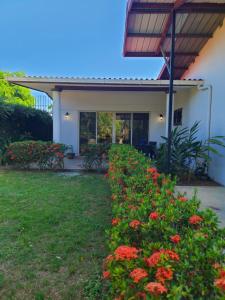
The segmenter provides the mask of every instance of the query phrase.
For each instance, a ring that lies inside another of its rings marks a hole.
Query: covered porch
[[[161,136],[166,136],[168,131],[169,84],[169,80],[148,80],[143,79],[139,80],[129,79],[96,79],[62,78],[27,77],[25,78],[9,78],[10,82],[24,86],[47,93],[53,99],[53,135],[54,141],[66,144],[72,146],[72,150],[76,156],[82,155],[82,153],[88,145],[100,143],[108,143],[131,144],[137,147],[141,147],[150,153],[152,148],[158,146],[161,142]],[[187,122],[182,121],[182,114],[186,119],[188,118],[183,111],[186,102],[188,102],[190,93],[197,91],[197,87],[204,82],[200,80],[176,80],[174,83],[174,97],[173,102],[175,118],[173,125],[183,125]]]

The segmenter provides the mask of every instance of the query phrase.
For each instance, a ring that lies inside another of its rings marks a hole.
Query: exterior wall
[[[161,121],[158,116],[162,113],[165,117],[166,104],[166,93],[134,92],[106,92],[84,91],[65,91],[61,93],[61,142],[63,143],[72,145],[75,153],[79,154],[79,111],[94,111],[127,112],[150,112],[150,127],[149,140],[160,142],[161,140],[161,136],[165,136],[165,118]],[[70,115],[70,119],[66,120],[64,116],[67,111]]]
[[[212,93],[211,136],[220,135],[225,136],[225,58],[225,21],[223,26],[216,31],[213,38],[205,45],[196,61],[191,66],[184,76],[185,79],[200,78],[204,80],[206,85],[212,85]],[[187,114],[188,123],[193,123],[194,120],[202,120],[202,125],[205,129],[205,123],[208,122],[209,100],[209,90],[201,91],[191,91],[187,107],[185,107],[185,115]],[[210,176],[218,182],[225,185],[225,150],[222,150],[223,157],[212,155],[213,160],[210,167]],[[204,137],[207,136],[207,131],[202,130],[200,137]]]

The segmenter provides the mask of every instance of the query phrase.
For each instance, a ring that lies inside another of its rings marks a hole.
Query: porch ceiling
[[[168,92],[169,84],[168,80],[130,79],[125,78],[121,79],[115,78],[78,78],[70,77],[72,78],[58,77],[12,77],[7,79],[10,83],[26,87],[35,90],[47,93],[52,98],[52,92],[56,90],[61,91],[69,90],[86,91],[125,91],[160,92]],[[201,84],[203,84],[203,80],[175,80],[174,85],[174,90],[177,91],[183,89],[195,87]]]
[[[127,6],[127,13],[124,46],[124,56],[129,57],[163,57],[161,50],[162,48],[166,57],[170,57],[171,12],[175,9],[177,13],[176,24],[175,68],[175,78],[180,79],[185,72],[194,61],[203,47],[212,36],[215,31],[223,22],[225,15],[225,0],[137,0],[129,0]],[[158,78],[161,79],[168,79],[169,75],[165,64]]]

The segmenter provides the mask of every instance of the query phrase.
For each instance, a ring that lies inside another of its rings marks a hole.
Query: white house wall
[[[161,122],[158,115],[162,114],[165,115],[166,105],[166,93],[134,92],[112,92],[78,91],[63,91],[61,94],[61,130],[60,134],[62,143],[68,144],[72,145],[76,155],[79,151],[79,111],[99,111],[122,112],[150,112],[150,127],[149,140],[160,142],[162,135],[165,136],[165,118]],[[66,120],[64,116],[67,111],[70,115],[70,119]]]
[[[219,135],[225,136],[225,21],[223,26],[216,31],[212,39],[211,38],[199,55],[195,62],[184,76],[185,79],[195,78],[204,80],[206,85],[212,85],[212,111],[211,134],[212,136]],[[189,124],[196,120],[202,120],[204,124],[208,118],[208,90],[204,91],[195,91],[190,93],[189,107],[187,111]],[[225,150],[222,150],[223,157],[212,155],[213,160],[210,169],[210,176],[218,182],[225,185]],[[200,137],[205,137],[206,132],[201,132]]]

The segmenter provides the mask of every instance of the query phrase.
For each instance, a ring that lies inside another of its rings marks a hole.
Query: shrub
[[[83,153],[82,153],[84,157],[83,165],[85,169],[92,170],[100,170],[104,171],[106,170],[108,166],[107,162],[108,158],[108,153],[110,148],[110,144],[99,143],[99,144],[88,145],[84,148],[83,149]]]
[[[224,255],[224,229],[219,229],[217,216],[210,210],[199,211],[200,202],[194,196],[191,200],[175,192],[175,182],[170,177],[158,173],[156,169],[152,167],[149,159],[130,146],[118,145],[112,147],[109,154],[110,160],[109,173],[105,176],[109,177],[112,193],[112,208],[113,214],[112,227],[108,233],[110,254],[104,261],[103,277],[109,282],[109,299],[218,299],[224,299],[225,282]]]
[[[15,142],[10,144],[6,149],[4,158],[5,162],[9,164],[20,168],[24,168],[37,167],[41,169],[58,169],[63,168],[63,160],[64,156],[65,146],[61,144],[55,144],[50,142],[34,141],[26,141],[22,142]]]
[[[52,140],[52,117],[46,112],[37,109],[16,104],[14,105],[1,102],[0,103],[0,150],[3,150],[5,146],[10,142],[20,141],[27,140],[39,140],[48,141]]]

